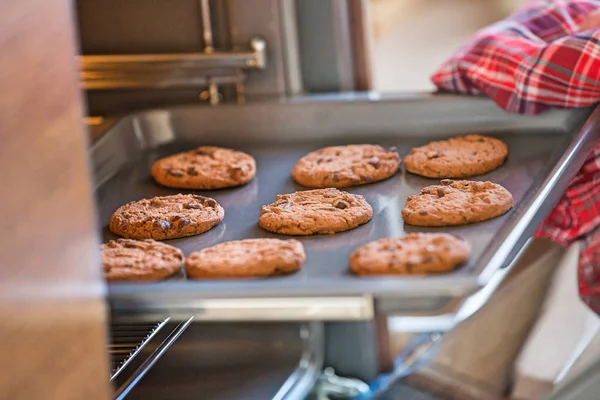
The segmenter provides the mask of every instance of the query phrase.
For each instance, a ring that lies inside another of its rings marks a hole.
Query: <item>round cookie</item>
[[[451,271],[467,261],[470,253],[470,245],[462,239],[448,234],[422,233],[414,233],[398,238],[383,238],[367,244],[355,250],[350,256],[350,268],[353,273],[360,275],[406,275],[419,274],[442,273]]]
[[[162,240],[178,238],[201,234],[209,230],[220,222],[224,217],[224,209],[213,199],[198,195],[184,194],[175,195],[158,197],[131,202],[118,208],[109,220],[109,228],[112,232],[125,238]]]
[[[447,140],[432,142],[424,146],[412,149],[410,153],[404,159],[405,169],[410,172],[422,176],[432,178],[464,178],[484,174],[502,166],[508,154],[508,149],[505,143],[498,139],[474,134],[451,138]]]
[[[191,253],[187,258],[185,264],[188,277],[193,278],[241,278],[264,277],[293,273],[298,270],[305,261],[306,257],[302,243],[296,240],[264,239],[245,239],[247,240],[232,241],[223,243]]]
[[[355,228],[369,221],[373,215],[372,208],[361,195],[351,194],[331,188],[296,192],[291,194],[277,195],[275,203],[262,206],[258,224],[265,230],[281,234],[292,235],[331,234]]]
[[[301,158],[292,169],[292,177],[298,183],[311,188],[342,188],[372,183],[386,179],[394,175],[399,169],[401,160],[395,148],[386,149],[377,145],[361,144],[363,145],[353,145],[326,147],[308,154]]]
[[[141,240],[123,239],[109,241],[101,247],[105,279],[110,282],[123,281],[155,281],[164,279],[180,271],[184,258],[182,251],[172,246],[149,239]]]
[[[463,225],[488,220],[506,213],[513,205],[513,199],[511,193],[499,184],[487,182],[441,180],[440,185],[434,185],[423,188],[419,194],[408,197],[407,202],[402,212],[402,216],[405,223],[417,226],[450,226]]]
[[[196,189],[200,190],[211,189],[220,189],[242,185],[252,180],[256,173],[256,164],[253,157],[243,152],[212,146],[201,146],[195,149],[160,159],[153,163],[151,173],[156,182],[167,187],[182,189]]]

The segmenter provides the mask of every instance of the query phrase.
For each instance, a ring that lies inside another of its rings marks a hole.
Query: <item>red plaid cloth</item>
[[[600,14],[595,14],[600,8],[600,1],[566,0],[537,0],[508,18],[480,31],[433,75],[432,80],[439,89],[466,94],[484,94],[490,97],[502,108],[512,113],[537,114],[551,107],[584,107],[600,102]],[[536,233],[536,237],[543,237],[567,245],[578,239],[583,242],[579,265],[579,287],[582,298],[596,313],[600,312],[600,143],[598,143],[560,201]]]

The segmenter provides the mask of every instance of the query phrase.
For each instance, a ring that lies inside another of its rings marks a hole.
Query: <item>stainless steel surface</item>
[[[285,48],[289,40],[289,35],[294,33],[286,30],[284,25],[285,20],[282,12],[285,0],[223,0],[228,5],[228,26],[230,33],[230,39],[233,44],[246,43],[251,37],[260,37],[269,45],[266,54],[268,61],[266,68],[252,75],[245,83],[245,89],[248,96],[281,96],[286,95],[287,86],[286,67],[286,52],[294,51],[293,48]]]
[[[185,321],[181,322],[157,348],[152,352],[123,384],[116,391],[114,398],[120,400],[125,399],[131,391],[159,360],[164,356],[167,351],[178,339],[194,320],[192,316]]]
[[[113,90],[117,89],[164,88],[195,86],[204,86],[211,83],[236,83],[239,79],[239,70],[254,69],[263,69],[266,64],[266,43],[261,39],[255,38],[250,41],[250,50],[245,52],[220,52],[212,50],[202,53],[179,53],[115,55],[87,55],[79,57],[80,77],[83,88],[89,90]]]
[[[312,322],[305,325],[300,328],[300,336],[304,344],[304,349],[298,366],[273,397],[272,400],[283,400],[304,399],[310,392],[319,378],[323,366],[324,352],[324,334],[323,323]]]
[[[204,51],[207,54],[211,54],[214,50],[214,46],[211,9],[209,0],[200,0],[200,15],[202,22],[203,31]],[[208,91],[210,104],[213,106],[219,104],[220,100],[219,88],[217,82],[209,76],[208,79]],[[243,79],[243,75],[237,74],[240,79],[235,85],[242,85]]]
[[[297,3],[295,0],[280,0],[281,35],[284,72],[286,88],[285,93],[288,96],[295,96],[300,95],[303,91],[302,73],[300,63],[298,32],[297,13],[296,7]]]
[[[366,382],[371,382],[381,374],[389,371],[393,366],[393,360],[395,355],[391,354],[391,350],[389,345],[390,339],[387,328],[388,322],[384,316],[367,321],[338,321],[325,323],[325,365],[334,368],[337,374],[344,377],[356,378]]]
[[[110,342],[108,348],[108,352],[112,362],[112,369],[110,381],[112,381],[119,377],[125,368],[127,368],[169,321],[169,317],[161,322],[148,324],[113,324],[110,328]]]
[[[193,323],[167,353],[132,391],[128,398],[137,399],[169,400],[174,399],[231,400],[297,400],[304,399],[321,372],[323,352],[322,323],[301,324],[297,323],[267,323]]]
[[[553,393],[546,397],[546,400],[597,400],[600,392],[600,360],[597,360],[571,380],[563,384]]]
[[[369,320],[374,316],[373,299],[369,296],[360,296],[294,297],[246,298],[242,297],[228,298],[196,298],[190,293],[189,297],[177,299],[170,299],[156,304],[155,297],[150,293],[139,293],[133,302],[127,298],[123,300],[117,299],[111,300],[112,308],[122,316],[126,316],[132,321],[152,321],[167,315],[176,320],[183,319],[190,315],[194,315],[197,321],[297,321],[308,320],[312,321]]]
[[[360,96],[330,97],[232,107],[225,106],[206,111],[197,106],[140,114],[124,120],[97,142],[92,150],[96,166],[97,190],[101,224],[105,227],[112,212],[126,202],[142,198],[179,192],[155,185],[149,174],[150,163],[159,157],[202,143],[236,147],[254,154],[258,164],[258,178],[242,188],[204,193],[217,199],[227,209],[224,222],[204,235],[171,241],[186,253],[224,241],[253,237],[278,237],[259,229],[256,223],[261,205],[272,202],[276,195],[303,189],[291,181],[288,174],[294,162],[307,152],[328,144],[371,142],[397,147],[403,156],[413,147],[450,134],[475,132],[493,134],[505,140],[511,152],[504,167],[476,179],[489,179],[504,185],[514,196],[515,208],[504,216],[479,224],[444,229],[465,237],[473,246],[472,262],[454,273],[425,277],[359,278],[348,273],[347,258],[353,249],[371,240],[387,236],[398,236],[406,232],[439,230],[404,226],[399,215],[407,196],[434,182],[403,172],[382,183],[348,189],[353,193],[363,194],[375,209],[372,222],[354,230],[336,235],[300,238],[306,247],[308,258],[302,270],[291,276],[249,281],[188,281],[182,276],[157,284],[123,284],[110,286],[110,300],[115,311],[156,315],[192,312],[199,318],[219,318],[218,300],[244,299],[258,302],[288,298],[287,305],[297,304],[293,318],[320,319],[332,317],[318,313],[323,297],[374,298],[378,312],[412,314],[444,312],[443,307],[475,292],[505,272],[500,269],[510,262],[515,250],[523,246],[581,164],[599,132],[592,129],[598,117],[596,112],[584,130],[580,127],[590,111],[556,112],[538,118],[512,116],[499,111],[490,101],[450,96],[426,96],[374,99],[372,95],[365,99]],[[350,319],[370,318],[364,303],[358,301],[343,312]],[[247,309],[241,301],[228,310],[227,319],[246,319]],[[261,319],[277,319],[283,316],[267,306],[257,312]],[[104,240],[114,237],[105,229]]]
[[[209,0],[200,0],[200,16],[202,21],[203,35],[203,40],[205,47],[205,53],[211,53],[214,49],[213,31],[211,19],[211,9]]]
[[[354,69],[352,35],[350,30],[349,1],[304,0],[296,2],[297,11],[298,39],[300,52],[299,57],[302,71],[303,89],[307,92],[336,92],[356,90],[355,83],[356,79]]]
[[[364,382],[357,379],[349,378],[345,378],[337,376],[332,368],[326,368],[323,372],[311,396],[311,399],[318,400],[330,400],[332,395],[336,399],[353,399],[359,396],[367,394],[369,391],[369,386]]]

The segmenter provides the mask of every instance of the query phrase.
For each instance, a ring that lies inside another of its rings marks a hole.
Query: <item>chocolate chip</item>
[[[473,154],[471,155],[475,156],[479,153],[476,151],[475,151],[471,153]]]
[[[182,216],[175,216],[172,221],[177,225],[178,229],[180,229],[190,224],[191,222],[190,220]]]
[[[427,211],[421,210],[423,211],[419,211],[418,214],[422,216],[428,215]]]
[[[426,264],[429,263],[433,261],[433,258],[431,257],[427,257],[423,259],[422,262],[422,263]]]
[[[201,155],[210,156],[208,157],[213,158],[214,154],[214,149],[198,148],[195,151],[196,154]]]
[[[189,175],[193,176],[197,176],[199,174],[193,166],[189,167],[186,171]]]
[[[202,202],[203,202],[208,199],[210,198],[200,195],[193,195],[194,198],[201,201]]]
[[[202,205],[191,203],[186,203],[188,204],[184,204],[183,207],[185,209],[201,209],[203,208]]]
[[[440,184],[445,185],[447,186],[452,184],[453,182],[454,184],[454,181],[449,179],[445,179],[440,181]]]
[[[477,141],[480,142],[485,142],[485,139],[483,138],[478,138]]]
[[[168,175],[170,175],[176,177],[183,177],[184,175],[184,173],[179,170],[171,168],[166,171]]]
[[[428,158],[428,159],[432,159],[437,158],[441,156],[441,152],[439,151],[429,151],[431,152],[427,152],[426,154]]]
[[[169,229],[171,228],[171,224],[167,221],[163,220],[158,220],[160,221],[157,221],[158,226],[159,226],[163,229]]]
[[[380,161],[378,157],[373,157],[368,160],[367,159],[367,164],[371,165],[373,168],[378,169],[380,166]]]
[[[324,162],[326,160],[323,158],[318,158],[317,160],[317,164],[320,164]]]
[[[211,207],[213,208],[217,206],[217,202],[213,199],[209,198],[206,199],[204,203],[205,206]]]
[[[338,173],[334,173],[332,178],[335,183],[339,182],[339,175]]]
[[[438,187],[437,189],[437,193],[438,197],[444,197],[445,193],[444,188],[442,187]]]
[[[373,181],[373,177],[370,175],[362,176],[362,175],[359,177],[361,182],[369,182]]]
[[[330,157],[326,159],[325,158],[325,162],[329,163],[335,160],[333,159],[335,158]]]
[[[340,209],[342,210],[347,208],[351,205],[347,202],[343,200],[337,200],[333,205],[335,208]]]
[[[240,177],[241,176],[245,175],[245,171],[243,167],[241,166],[235,166],[233,167],[229,167],[229,173],[232,178],[236,179]]]

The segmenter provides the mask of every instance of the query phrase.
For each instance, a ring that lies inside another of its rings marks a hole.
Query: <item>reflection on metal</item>
[[[211,10],[209,0],[200,0],[200,6],[204,46],[204,51],[207,55],[213,53],[214,49],[214,44],[212,27],[211,16]],[[219,89],[216,81],[209,77],[208,79],[209,87],[208,85],[209,100],[211,105],[216,105],[220,102],[219,95]]]
[[[110,378],[111,382],[121,375],[124,369],[129,366],[160,331],[170,320],[167,318],[158,324],[129,324],[113,325],[110,330],[111,336],[111,342],[108,347],[108,351],[112,361],[112,370]]]
[[[210,7],[209,0],[200,0],[200,6],[201,16],[203,31],[203,39],[205,47],[205,53],[211,53],[214,49],[214,45],[212,25],[211,18],[211,11]]]
[[[500,181],[513,191],[516,206],[514,212],[485,224],[463,227],[460,232],[473,246],[472,264],[467,268],[442,276],[413,279],[403,277],[358,279],[347,273],[347,254],[361,242],[398,233],[390,228],[391,209],[403,207],[403,199],[423,184],[407,174],[380,184],[376,193],[367,188],[361,193],[368,194],[378,210],[372,221],[362,229],[347,232],[343,236],[328,238],[326,246],[320,241],[307,241],[305,245],[310,255],[300,274],[280,279],[245,282],[216,282],[188,281],[183,277],[160,283],[160,287],[147,284],[109,285],[109,297],[114,311],[144,319],[170,316],[176,320],[191,314],[204,321],[261,320],[367,320],[375,314],[419,317],[432,330],[443,330],[453,319],[439,319],[440,315],[456,312],[466,297],[489,285],[494,289],[506,274],[503,267],[513,251],[502,246],[508,239],[520,250],[567,183],[585,158],[586,150],[598,139],[595,129],[580,129],[590,110],[559,111],[534,118],[504,114],[489,100],[456,96],[425,96],[394,99],[384,96],[377,103],[354,94],[352,101],[345,101],[344,97],[315,101],[311,98],[249,104],[243,108],[225,107],[210,110],[205,107],[186,107],[136,114],[117,123],[92,149],[100,202],[100,219],[106,223],[115,206],[130,198],[151,195],[144,183],[135,183],[132,172],[147,165],[149,150],[170,142],[188,143],[199,140],[227,146],[243,140],[250,144],[269,143],[269,149],[256,158],[263,167],[256,178],[263,182],[280,182],[277,190],[293,190],[287,174],[298,154],[307,151],[302,147],[291,150],[296,140],[361,141],[366,137],[383,138],[405,152],[419,143],[445,135],[462,132],[511,133],[505,137],[512,149],[511,158],[500,173]],[[250,232],[246,227],[257,225],[251,214],[232,208],[223,239],[241,239]],[[492,291],[485,289],[459,315],[463,318],[485,303]],[[216,231],[213,235],[181,240],[180,247],[197,248],[200,240],[222,240]],[[267,204],[270,195],[262,191],[249,199],[247,204]],[[535,200],[542,192],[550,202],[541,204]],[[597,125],[600,114],[594,114],[588,127]],[[197,127],[209,125],[210,129],[199,132]],[[131,159],[139,160],[132,169]],[[553,189],[548,194],[546,188],[550,183]],[[110,179],[119,172],[119,179]]]
[[[165,300],[147,301],[141,302],[132,298],[132,302],[124,299],[112,302],[113,311],[123,317],[127,317],[131,321],[153,321],[168,315],[173,320],[183,320],[192,314],[197,321],[224,321],[229,322],[236,321],[362,321],[372,319],[374,315],[372,298],[367,296],[345,297],[316,297],[264,298],[240,298],[205,299]]]
[[[300,332],[300,336],[304,344],[304,350],[297,368],[290,376],[271,400],[276,400],[297,399],[306,398],[317,381],[323,365],[324,353],[324,328],[322,323],[312,322],[302,326]]]
[[[117,390],[114,396],[115,399],[120,400],[125,399],[126,397],[133,388],[150,370],[164,355],[167,351],[177,340],[189,326],[192,322],[194,318],[190,316],[188,319],[180,323],[149,356]]]
[[[350,399],[369,393],[369,386],[365,383],[357,379],[338,377],[332,368],[326,368],[323,372],[316,385],[313,394],[315,400],[330,400],[332,395],[337,399]]]
[[[80,56],[78,60],[80,68],[80,77],[82,88],[89,90],[148,89],[159,89],[180,87],[213,86],[224,84],[238,84],[244,80],[245,76],[242,71],[248,69],[263,69],[266,64],[266,44],[263,40],[256,38],[250,42],[250,50],[245,52],[223,52],[213,51],[201,53],[148,54],[128,55],[94,55]]]
[[[433,333],[429,334],[424,334],[417,337],[403,349],[401,353],[396,357],[394,369],[391,373],[381,375],[370,384],[370,391],[367,395],[354,397],[353,400],[362,400],[376,398],[383,395],[384,399],[389,396],[389,391],[395,383],[414,373],[420,368],[430,361],[436,347],[442,338],[442,334],[438,333]]]

